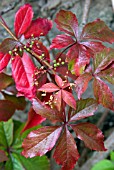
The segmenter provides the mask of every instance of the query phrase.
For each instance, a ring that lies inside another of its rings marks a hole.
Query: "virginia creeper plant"
[[[50,121],[50,126],[44,126],[30,132],[26,138],[23,141],[22,147],[23,147],[22,155],[31,158],[37,156],[41,156],[45,154],[49,151],[54,148],[54,152],[53,156],[57,163],[61,165],[62,170],[72,170],[74,167],[79,157],[80,157],[78,151],[74,137],[84,141],[85,146],[93,150],[102,151],[106,151],[103,141],[103,135],[100,129],[99,129],[93,124],[86,122],[82,123],[80,120],[88,117],[93,116],[99,105],[114,110],[114,96],[107,84],[107,82],[114,84],[114,49],[105,47],[102,42],[114,43],[114,34],[102,20],[98,19],[85,25],[81,33],[79,33],[78,21],[75,14],[69,11],[61,10],[57,13],[55,20],[56,25],[61,34],[56,36],[52,41],[52,43],[49,50],[42,42],[42,37],[45,37],[52,28],[53,22],[45,18],[38,18],[33,21],[33,11],[31,5],[25,4],[16,12],[14,23],[14,29],[15,33],[12,33],[3,19],[0,21],[0,25],[5,28],[8,33],[10,34],[11,38],[7,38],[1,43],[0,48],[0,89],[4,99],[0,100],[0,121],[8,121],[14,113],[16,109],[19,110],[24,110],[26,104],[25,99],[26,97],[32,104],[28,114],[28,119],[21,133],[30,128],[38,125],[47,119]],[[90,81],[92,82],[92,87],[94,95],[94,98],[82,98],[82,95],[86,90]],[[5,69],[9,62],[10,61],[12,72],[12,76],[5,73]],[[57,49],[57,52],[54,58],[49,54],[52,49]],[[5,155],[3,161],[7,159],[5,153],[1,148],[0,154]],[[75,132],[76,136],[71,135],[71,129]]]

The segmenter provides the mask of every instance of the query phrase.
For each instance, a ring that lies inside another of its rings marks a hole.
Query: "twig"
[[[83,10],[82,23],[84,26],[86,24],[89,12],[91,1],[92,0],[85,0],[84,9]]]
[[[113,131],[109,137],[108,137],[104,143],[106,148],[107,148],[107,151],[103,152],[95,152],[91,158],[84,164],[83,165],[80,169],[79,167],[79,170],[90,170],[94,164],[98,162],[103,159],[104,159],[109,155],[110,151],[114,150],[114,133]]]

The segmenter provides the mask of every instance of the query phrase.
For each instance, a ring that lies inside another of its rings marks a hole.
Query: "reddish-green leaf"
[[[19,110],[24,110],[26,105],[26,103],[25,98],[21,96],[22,97],[17,97],[14,95],[9,95],[3,92],[1,93],[3,94],[5,99],[12,102],[16,109]]]
[[[8,64],[11,57],[9,54],[4,54],[0,52],[0,72],[3,71],[3,70]]]
[[[3,88],[4,89],[13,83],[13,81],[12,77],[4,73],[0,73],[0,92]]]
[[[105,22],[99,19],[98,19],[94,21],[90,23],[89,23],[86,25],[85,26],[83,29],[81,36],[81,40],[85,40],[90,39],[99,40],[105,42],[113,43],[114,41],[114,32],[108,28],[108,26],[104,23]]]
[[[59,118],[57,113],[53,110],[48,108],[42,103],[41,102],[41,101],[37,99],[33,99],[33,109],[34,109],[36,113],[40,114],[41,116],[46,118],[50,120],[51,121],[63,121],[61,120],[62,118],[61,117]]]
[[[0,52],[4,53],[8,53],[10,51],[14,49],[14,47],[19,46],[21,46],[20,42],[17,41],[11,38],[8,38],[4,40],[0,45]]]
[[[50,127],[46,126],[48,127],[39,128],[38,130],[35,130],[31,132],[30,133],[27,137],[27,138],[24,139],[23,145],[22,145],[24,149],[22,153],[25,157],[29,157],[31,158],[35,156],[41,156],[48,152],[49,151],[53,148],[60,135],[62,128],[63,127],[54,126]]]
[[[73,95],[71,95],[73,94],[65,90],[62,90],[62,97],[65,102],[66,103],[73,108],[76,109],[76,101]]]
[[[110,64],[113,62],[114,62],[114,49],[109,48],[105,48],[105,49],[98,53],[96,53],[94,60],[94,67],[95,73],[97,73],[104,69]]]
[[[24,33],[25,33],[25,32],[30,25],[33,17],[33,11],[31,5],[27,4],[26,4],[20,8],[17,12],[15,16],[14,26],[16,35],[18,37]]]
[[[28,129],[38,125],[47,119],[42,117],[38,114],[31,108],[28,114],[28,118],[26,123],[22,131],[23,132]]]
[[[35,95],[35,91],[36,89],[34,85],[33,87],[34,82],[32,74],[33,76],[34,72],[35,68],[36,70],[35,66],[30,58],[27,53],[24,53],[22,58],[19,56],[18,55],[13,58],[12,63],[12,74],[16,84],[16,87],[19,93],[18,95],[23,95],[28,98],[30,99],[34,97]]]
[[[72,117],[70,119],[71,122],[74,121],[82,119],[93,115],[96,110],[98,105],[96,101],[97,100],[91,99],[93,98],[90,98],[86,99],[82,99],[77,101],[77,105],[76,110],[72,115]]]
[[[57,13],[55,21],[57,25],[57,27],[60,31],[64,31],[64,32],[73,36],[76,36],[77,38],[78,34],[78,21],[75,15],[76,14],[71,13],[73,12],[62,10],[60,10],[59,13]]]
[[[55,81],[60,88],[63,88],[63,84],[64,85],[62,80],[60,76],[56,75],[55,76]]]
[[[25,38],[30,38],[32,36],[36,37],[43,36],[47,35],[50,30],[51,30],[52,26],[52,22],[50,20],[43,18],[39,18],[37,19],[33,21],[32,21],[31,25],[25,33],[24,36],[25,34]]]
[[[54,92],[59,90],[59,87],[52,83],[48,83],[44,84],[40,89],[39,87],[38,91],[50,92]]]
[[[86,122],[84,123],[80,123],[76,125],[71,125],[71,126],[75,132],[77,137],[82,140],[83,140],[86,146],[91,149],[99,151],[104,151],[108,150],[104,147],[104,145],[103,141],[104,137],[101,130],[99,129],[94,125],[90,123],[86,123]]]
[[[0,162],[3,162],[8,160],[8,157],[7,157],[5,152],[2,150],[0,150]]]
[[[71,36],[65,35],[57,35],[52,41],[52,43],[50,47],[51,49],[54,48],[60,49],[68,46],[74,43],[74,41]]]
[[[99,72],[98,75],[100,77],[104,79],[110,83],[114,85],[114,63],[112,63],[110,67],[104,70]]]
[[[96,98],[99,104],[102,104],[104,107],[114,110],[114,99],[113,95],[108,86],[108,85],[101,80],[97,78],[95,78],[93,84],[94,95]]]
[[[92,79],[92,75],[89,73],[85,73],[81,75],[76,79],[75,84],[75,90],[78,96],[78,99],[80,99],[82,95],[86,90],[88,86],[89,81]]]
[[[14,113],[15,112],[15,108],[14,104],[10,101],[6,100],[0,100],[0,121],[5,121],[9,120]]]
[[[64,132],[61,136],[55,149],[54,156],[53,156],[58,164],[62,165],[62,170],[71,170],[73,169],[75,164],[79,157],[79,155],[76,144],[73,137],[70,133],[67,128],[66,128]]]
[[[88,63],[89,65],[90,59],[90,54],[86,47],[81,44],[77,44],[73,46],[72,46],[68,52],[67,55],[68,57],[67,58],[69,70],[73,73],[71,74],[75,74],[77,76],[81,75],[81,73],[82,75],[85,69],[85,67]]]

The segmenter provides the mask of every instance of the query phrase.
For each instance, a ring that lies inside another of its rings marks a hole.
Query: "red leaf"
[[[49,62],[50,61],[50,57],[48,49],[45,47],[41,41],[35,40],[33,45],[32,48],[33,51],[40,56],[42,56],[43,61],[44,59],[48,61]]]
[[[55,81],[60,88],[64,87],[63,86],[63,82],[60,76],[56,75],[55,76]]]
[[[108,28],[108,26],[104,23],[105,22],[99,19],[98,19],[94,21],[90,23],[89,23],[86,25],[85,26],[83,29],[81,36],[81,40],[85,40],[90,39],[99,40],[105,42],[113,43],[114,41],[114,32]]]
[[[7,158],[5,151],[1,150],[0,151],[0,162],[3,162],[8,160],[8,156]]]
[[[0,73],[0,91],[3,89],[7,88],[9,85],[13,84],[13,81],[12,77],[4,73]]]
[[[11,57],[9,54],[6,54],[0,53],[0,72],[3,71],[3,70],[8,64]]]
[[[36,114],[36,112],[31,108],[28,114],[28,118],[26,123],[22,131],[23,132],[26,130],[38,125],[47,119],[42,117],[38,114]]]
[[[114,98],[112,93],[107,85],[108,84],[106,84],[101,80],[97,78],[95,78],[93,84],[94,95],[96,98],[99,104],[102,104],[103,106],[112,110],[114,110]]]
[[[54,156],[53,156],[58,164],[62,165],[62,170],[71,170],[73,169],[75,164],[79,157],[79,154],[77,149],[76,144],[73,137],[70,133],[67,128],[66,128],[64,132],[61,136],[55,149]]]
[[[65,102],[66,103],[73,108],[76,109],[76,101],[73,95],[71,95],[73,94],[65,90],[62,90],[62,97]]]
[[[71,123],[72,121],[76,121],[87,117],[92,116],[95,111],[97,110],[98,104],[99,103],[95,102],[97,101],[91,98],[86,98],[88,99],[84,99],[78,100],[76,104],[77,104],[76,110],[70,119]]]
[[[109,65],[113,62],[114,62],[114,49],[108,48],[106,48],[104,49],[98,53],[97,52],[94,58],[94,70],[95,72],[94,71],[95,74],[101,71],[102,70],[103,70]]]
[[[86,47],[89,51],[89,52],[92,56],[93,58],[93,55],[97,52],[99,52],[105,48],[105,46],[100,42],[96,42],[91,41],[87,42],[82,42],[79,44],[83,44],[85,47],[86,45]]]
[[[17,57],[16,55],[12,61],[12,71],[13,77],[15,81],[17,90],[19,91],[19,95],[24,95],[26,97],[30,99],[34,97],[35,95],[35,90],[36,90],[35,86],[33,86],[34,83],[32,75],[34,74],[35,66],[30,58],[27,53],[24,53],[22,58],[18,56]]]
[[[54,104],[57,108],[59,112],[61,109],[61,100],[62,102],[61,90],[59,91],[58,92],[54,94]]]
[[[44,84],[40,89],[39,87],[38,91],[50,92],[54,92],[59,90],[59,87],[52,83],[48,83]]]
[[[27,31],[24,33],[26,34],[24,34],[26,39],[31,37],[32,34],[34,37],[44,36],[47,35],[50,30],[51,30],[52,26],[52,22],[50,20],[43,18],[39,18],[37,19],[33,21],[32,21],[31,25]]]
[[[14,25],[16,36],[18,37],[24,33],[25,33],[25,32],[30,25],[33,17],[33,11],[31,5],[27,4],[26,4],[20,8],[17,12],[15,16],[15,20]]]
[[[31,132],[30,133],[24,141],[22,145],[24,149],[22,153],[25,157],[29,157],[31,158],[35,156],[41,156],[48,152],[49,151],[53,148],[60,135],[62,128],[62,127],[55,126],[51,127],[47,127],[49,126],[45,127],[44,127],[37,130],[35,130]]]
[[[60,10],[59,13],[57,13],[55,21],[57,25],[57,27],[60,31],[64,31],[64,32],[73,36],[78,37],[78,21],[75,15],[76,14],[71,13],[73,12],[62,10]]]
[[[0,121],[6,121],[10,119],[14,113],[15,111],[15,107],[12,102],[11,102],[7,100],[0,100]]]
[[[84,71],[85,69],[85,67],[88,63],[89,65],[90,59],[90,54],[88,50],[81,44],[75,44],[77,45],[73,45],[70,49],[67,54],[68,67],[71,72],[77,76],[81,75]]]
[[[58,122],[62,121],[61,118],[62,120],[61,116],[60,119],[57,113],[56,115],[56,112],[53,110],[48,108],[42,103],[41,102],[41,101],[37,99],[33,99],[33,104],[32,102],[33,106],[33,110],[34,109],[36,113],[40,114],[41,116],[46,118],[50,120],[51,121],[60,121]]]
[[[74,43],[75,42],[72,38],[71,36],[65,35],[57,35],[52,41],[52,43],[50,47],[51,49],[54,48],[60,49],[68,46]]]
[[[80,99],[82,95],[86,90],[88,86],[89,81],[92,79],[92,75],[88,73],[85,73],[81,75],[76,79],[75,84],[75,89],[78,96],[78,99]]]
[[[77,137],[82,140],[83,140],[86,146],[91,149],[99,151],[104,151],[108,150],[104,147],[104,145],[103,141],[104,137],[101,130],[99,129],[94,125],[90,123],[86,123],[86,122],[84,123],[80,123],[76,125],[71,125],[71,126],[75,132]]]

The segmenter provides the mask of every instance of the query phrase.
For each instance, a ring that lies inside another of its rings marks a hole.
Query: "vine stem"
[[[89,12],[91,1],[92,0],[85,0],[84,9],[83,10],[82,23],[84,26],[86,24]]]
[[[52,66],[47,62],[48,61],[42,60],[42,63],[46,65],[52,72],[55,76],[55,72],[52,68]],[[30,51],[26,51],[33,55],[36,59],[41,60],[40,56],[36,54],[33,50],[28,50]]]
[[[0,25],[5,28],[5,30],[15,39],[13,40],[19,41],[9,29],[9,28],[0,21]]]

